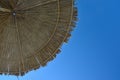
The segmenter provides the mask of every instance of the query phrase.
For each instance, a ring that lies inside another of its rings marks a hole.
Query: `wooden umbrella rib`
[[[7,57],[7,62],[8,66],[7,64],[8,71],[8,75],[9,75],[10,67],[9,63],[10,65],[9,60],[10,54],[8,52]],[[9,34],[10,33],[7,33],[7,37]],[[9,43],[9,38],[8,41]],[[10,27],[10,24],[9,25]],[[7,47],[8,47],[8,46],[7,45]]]
[[[41,65],[40,61],[38,60],[37,56],[34,55],[34,57],[39,65]]]
[[[43,3],[39,3],[38,5],[38,2],[32,6],[26,7],[24,7],[20,10],[26,10],[40,6],[42,6],[49,3],[57,1],[58,0],[50,0],[52,1],[47,1]]]
[[[3,12],[12,12],[8,9],[0,7],[0,11]]]
[[[18,71],[19,75],[21,75],[21,69],[19,65],[19,73]],[[19,64],[20,66],[20,61]]]
[[[21,63],[23,67],[23,69],[25,69],[23,57],[23,56],[22,43],[21,44],[20,33],[19,28],[17,22],[16,15],[15,18],[15,22],[17,35],[18,44],[19,46],[20,52],[21,56],[20,54]]]
[[[15,1],[13,0],[8,0],[12,8],[14,8],[15,4]]]
[[[36,13],[40,14],[42,12],[35,12],[27,11],[23,13],[35,14],[38,14]]]
[[[8,75],[9,73],[9,63],[8,65]]]
[[[18,8],[18,6],[19,6],[25,2],[25,0],[17,0],[16,3],[15,11],[16,10],[16,8],[18,11],[19,9],[17,9]],[[21,3],[21,1],[22,1],[22,2]]]

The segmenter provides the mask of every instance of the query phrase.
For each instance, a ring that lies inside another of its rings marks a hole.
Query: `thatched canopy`
[[[45,66],[47,62],[55,58],[56,54],[60,51],[59,49],[63,42],[66,42],[67,40],[70,36],[70,32],[73,28],[75,26],[75,22],[77,13],[76,9],[74,6],[74,0],[0,0],[0,72],[1,74],[18,75],[23,75],[27,72],[34,69],[38,69],[41,66]]]

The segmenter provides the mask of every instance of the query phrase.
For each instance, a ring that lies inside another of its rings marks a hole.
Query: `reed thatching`
[[[76,18],[77,14],[77,10],[74,6],[74,0],[0,0],[0,73],[3,74],[14,75],[18,76],[19,75],[23,75],[27,72],[31,70],[37,69],[42,66],[46,66],[47,62],[55,58],[56,54],[60,52],[59,48],[61,47],[62,43],[67,42],[68,38],[70,37],[70,33],[75,25]]]

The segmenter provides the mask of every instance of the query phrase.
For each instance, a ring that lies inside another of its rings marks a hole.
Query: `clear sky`
[[[76,4],[79,8],[78,9],[79,14],[78,16],[79,20],[76,27],[72,33],[72,36],[67,44],[62,45],[62,52],[58,55],[56,59],[55,59],[47,65],[47,66],[36,71],[33,71],[27,74],[23,77],[19,77],[20,80],[120,80],[120,0],[77,0]],[[17,80],[17,78],[16,77],[6,76],[0,76],[0,80]]]

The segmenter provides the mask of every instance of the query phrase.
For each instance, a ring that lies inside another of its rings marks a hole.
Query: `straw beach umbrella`
[[[59,48],[61,47],[62,43],[67,42],[68,38],[70,37],[70,33],[75,25],[76,18],[77,14],[77,10],[74,6],[74,0],[0,0],[0,73],[3,74],[16,75],[16,76],[20,75],[24,75],[27,72],[40,68],[41,66],[45,66],[49,61],[54,59],[56,56],[56,54],[60,52]]]

